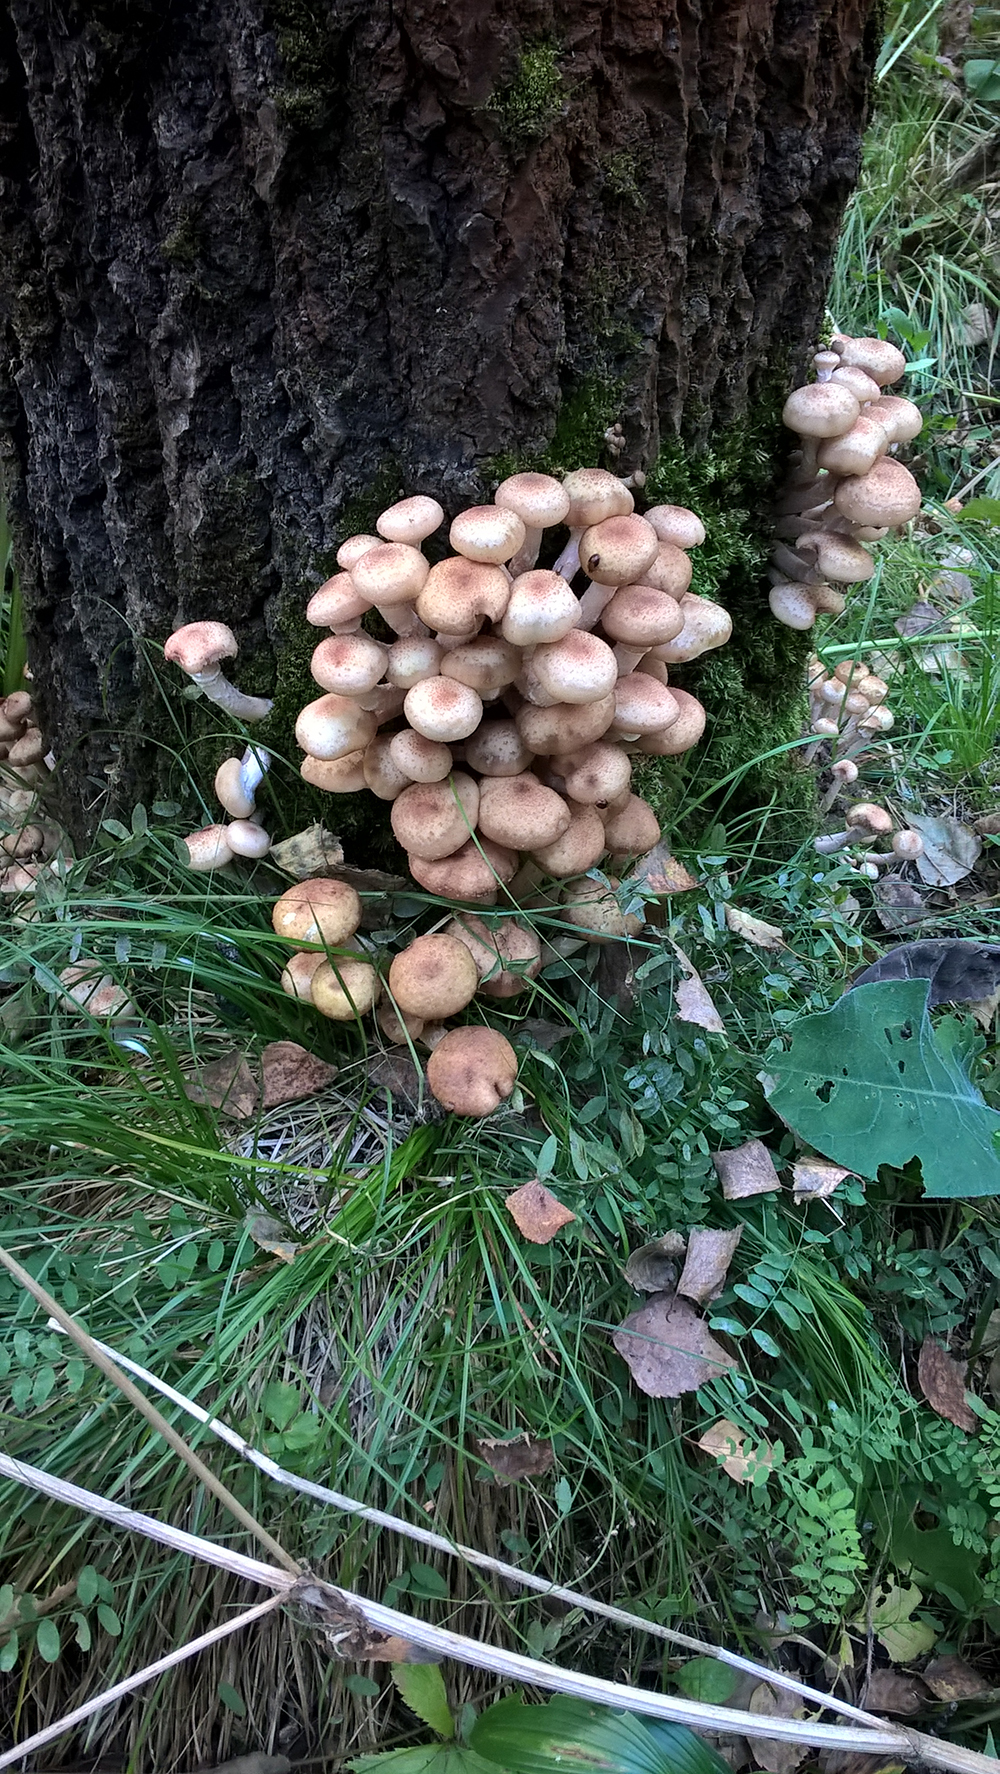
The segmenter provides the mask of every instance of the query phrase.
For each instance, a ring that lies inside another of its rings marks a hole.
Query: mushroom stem
[[[821,835],[814,839],[813,844],[814,851],[820,855],[828,855],[836,853],[846,848],[851,841],[856,838],[856,833],[850,830],[845,830],[832,834]]]
[[[585,526],[570,530],[569,539],[554,564],[551,570],[570,582],[580,567],[579,545]]]
[[[536,566],[543,535],[543,527],[525,527],[525,535],[524,542],[507,564],[512,579],[531,570]]]
[[[646,656],[647,648],[628,647],[624,643],[620,643],[615,646],[614,651],[619,673],[619,678],[629,675],[637,668]]]
[[[207,699],[238,719],[253,722],[264,719],[271,711],[273,704],[271,700],[245,695],[226,678],[218,666],[207,670],[190,673],[192,682],[200,689]]]
[[[580,599],[580,612],[576,628],[589,633],[599,620],[604,609],[614,596],[619,587],[589,581]]]
[[[423,638],[429,635],[430,631],[417,615],[414,604],[405,602],[390,606],[376,604],[372,606],[396,635],[405,638],[416,636]]]
[[[271,754],[262,748],[247,747],[240,762],[239,773],[240,790],[251,803],[255,800],[255,792],[262,782],[271,762]]]

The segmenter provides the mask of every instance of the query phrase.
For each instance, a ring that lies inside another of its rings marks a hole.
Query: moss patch
[[[524,47],[513,80],[490,95],[486,107],[496,118],[502,140],[511,152],[522,151],[533,141],[544,137],[562,112],[566,96],[566,84],[558,65],[556,45],[550,41],[540,41]]]

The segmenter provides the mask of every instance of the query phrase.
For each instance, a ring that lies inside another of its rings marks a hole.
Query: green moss
[[[606,449],[604,435],[618,416],[624,383],[595,373],[579,380],[563,400],[551,442],[543,452],[534,455],[518,452],[507,452],[483,460],[480,471],[484,481],[493,487],[514,473],[525,471],[543,472],[561,476],[580,466],[604,465]]]
[[[406,490],[401,469],[395,459],[387,457],[383,459],[368,485],[344,503],[337,526],[337,546],[353,534],[375,534],[375,522],[381,511],[404,496]],[[335,565],[330,567],[330,573],[336,570]]]
[[[609,155],[602,163],[604,178],[604,195],[616,204],[639,211],[646,207],[646,200],[640,184],[638,157],[632,150],[624,149]]]
[[[189,268],[197,261],[203,249],[203,235],[197,213],[191,205],[184,205],[181,210],[174,227],[161,243],[161,252],[168,261],[180,267]]]
[[[517,152],[545,135],[561,114],[566,96],[566,84],[558,66],[556,45],[550,41],[540,41],[524,47],[514,77],[507,85],[496,90],[487,101],[487,109],[496,117],[501,137],[511,151]]]
[[[283,80],[275,94],[275,107],[282,121],[293,130],[314,131],[324,128],[336,99],[338,80],[334,58],[341,33],[329,21],[325,24],[311,0],[271,0],[268,10],[282,66]]]

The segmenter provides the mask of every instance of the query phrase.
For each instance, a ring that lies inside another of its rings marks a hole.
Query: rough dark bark
[[[0,413],[35,671],[73,791],[93,795],[112,769],[124,796],[151,784],[162,717],[142,642],[162,640],[177,620],[218,615],[239,634],[246,687],[279,690],[275,743],[289,747],[287,719],[304,695],[306,642],[296,618],[344,534],[371,521],[371,493],[435,492],[452,508],[490,494],[498,463],[562,453],[567,467],[617,418],[628,436],[622,469],[653,464],[662,441],[682,436],[694,448],[743,419],[755,391],[785,374],[816,334],[837,226],[856,171],[873,49],[873,0],[246,0],[7,0],[0,18],[0,297],[3,331]]]

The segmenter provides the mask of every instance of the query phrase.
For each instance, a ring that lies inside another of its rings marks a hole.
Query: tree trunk
[[[155,652],[177,621],[218,616],[238,633],[240,685],[278,698],[260,738],[294,758],[290,721],[313,694],[302,608],[348,532],[370,527],[379,506],[406,492],[434,492],[450,510],[489,497],[500,474],[534,463],[644,468],[656,497],[703,493],[716,527],[701,577],[737,608],[738,640],[708,692],[755,696],[769,720],[787,631],[758,645],[767,616],[759,539],[781,390],[816,336],[838,223],[855,174],[875,44],[872,0],[301,0],[7,0],[3,11],[0,278],[4,341],[0,417],[35,676],[71,801],[94,806],[109,783],[123,802],[162,784],[165,749],[179,745],[156,678],[176,696],[182,680]],[[620,420],[627,444],[619,459],[602,455],[604,429]],[[194,731],[219,731],[193,710]]]

